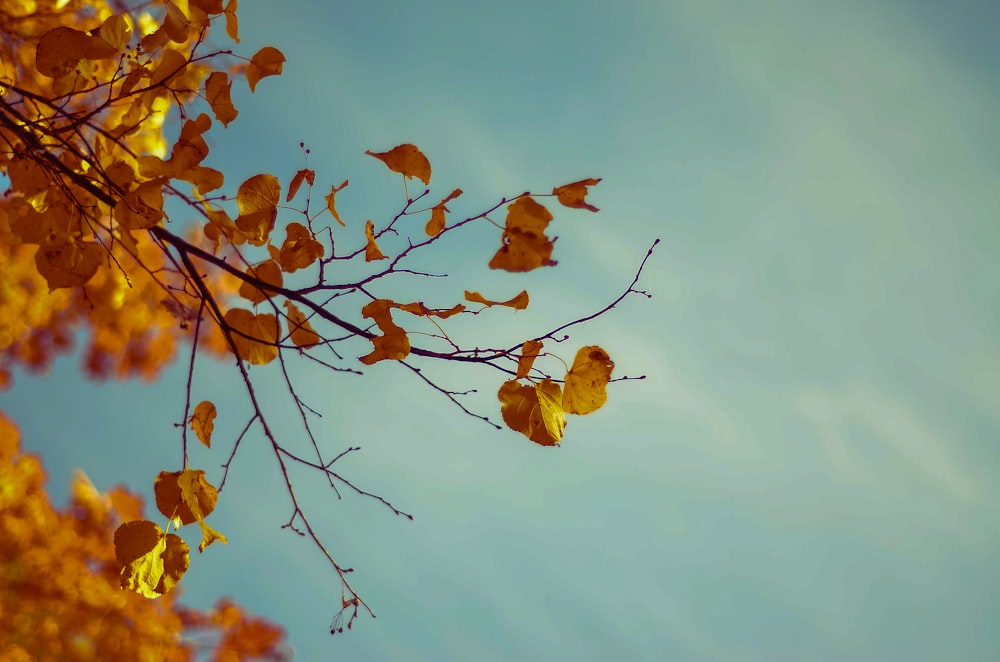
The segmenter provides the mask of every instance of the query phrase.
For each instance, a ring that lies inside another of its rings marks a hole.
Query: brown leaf
[[[553,189],[553,194],[558,196],[558,201],[563,205],[570,208],[578,208],[587,209],[593,212],[599,211],[599,209],[589,204],[584,200],[588,192],[588,187],[599,183],[601,179],[589,178],[561,186]]]
[[[269,174],[261,174],[248,178],[239,188],[237,194],[237,203],[241,213],[234,223],[253,245],[260,246],[265,244],[273,228],[277,213],[277,206],[280,199],[280,184],[277,178]]]
[[[238,116],[238,111],[233,104],[231,98],[231,90],[232,84],[225,73],[216,71],[209,76],[206,82],[206,98],[209,103],[216,118],[226,126]]]
[[[407,143],[397,146],[386,152],[374,153],[369,150],[364,153],[382,161],[393,171],[403,174],[407,178],[416,177],[428,185],[431,177],[431,166],[427,158],[415,145]]]
[[[177,534],[165,534],[154,522],[139,520],[124,523],[115,531],[114,538],[116,557],[122,568],[120,574],[121,587],[152,599],[166,594],[179,582],[189,566],[189,547]]]
[[[310,169],[300,169],[294,176],[289,186],[285,201],[290,202],[294,197],[298,191],[302,183],[305,181],[311,186],[315,183],[315,172]]]
[[[484,297],[480,293],[466,290],[464,294],[466,300],[475,303],[483,304],[487,307],[498,306],[504,306],[513,308],[516,310],[521,310],[526,309],[529,303],[529,296],[527,291],[523,290],[513,298],[504,302],[500,302],[489,300]]]
[[[205,518],[214,510],[218,497],[217,489],[205,480],[205,471],[188,469],[183,471],[173,472],[162,471],[154,481],[154,491],[158,510],[166,517],[179,520],[183,526]]]
[[[295,345],[301,348],[308,348],[316,345],[321,342],[321,338],[314,330],[305,316],[293,302],[287,300],[283,303],[287,311],[289,323],[288,323],[290,338]]]
[[[365,226],[365,231],[367,243],[365,250],[365,258],[368,262],[387,258],[381,251],[376,242],[374,234],[374,225],[372,221],[368,220]]]
[[[382,360],[403,360],[410,352],[410,343],[404,330],[393,322],[391,312],[394,302],[386,299],[375,299],[362,308],[362,316],[373,319],[384,334],[380,336],[375,336],[371,338],[374,348],[372,352],[360,358],[361,362],[370,365]]]
[[[515,379],[521,379],[527,377],[530,373],[534,362],[540,353],[543,346],[542,341],[536,340],[528,340],[523,343],[521,351],[521,355],[518,360],[518,365]]]
[[[463,192],[461,188],[456,188],[445,198],[431,209],[431,217],[425,227],[425,231],[428,236],[435,236],[441,232],[444,228],[446,223],[445,213],[449,211],[446,206],[446,203],[460,196]]]
[[[104,255],[104,249],[96,243],[69,241],[61,244],[46,244],[39,247],[35,255],[35,264],[39,274],[43,276],[47,282],[50,291],[61,288],[71,288],[83,286],[95,275]]]
[[[246,78],[252,93],[254,91],[257,84],[262,78],[281,74],[283,65],[286,59],[282,52],[276,48],[270,46],[266,46],[258,51],[252,58],[246,72]],[[227,19],[229,14],[227,10]]]
[[[525,196],[518,199],[508,207],[506,227],[502,236],[502,246],[488,264],[491,269],[501,269],[512,272],[520,272],[529,271],[542,266],[552,266],[556,264],[551,258],[554,242],[545,235],[546,227],[553,217],[546,208],[529,197]]]

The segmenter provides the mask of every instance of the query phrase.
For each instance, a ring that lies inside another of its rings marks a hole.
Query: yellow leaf
[[[498,306],[505,306],[520,310],[526,309],[529,303],[529,296],[527,290],[522,290],[519,294],[509,300],[504,302],[500,302],[489,300],[484,297],[479,292],[465,291],[464,295],[466,300],[475,303],[483,304],[487,307]]]
[[[551,213],[543,206],[529,197],[521,197],[509,206],[506,227],[502,236],[502,246],[488,264],[491,269],[501,269],[512,272],[520,272],[529,271],[542,266],[551,266],[557,264],[550,259],[554,243],[545,236],[545,230],[552,217]]]
[[[231,309],[225,314],[224,321],[230,329],[238,358],[260,365],[266,364],[277,358],[279,349],[277,345],[279,334],[279,322],[272,313],[265,313],[257,315],[248,310],[242,309]]]
[[[280,50],[271,46],[267,46],[259,50],[252,58],[246,72],[246,78],[252,93],[254,91],[257,84],[262,78],[281,74],[283,65],[286,59]],[[227,18],[229,13],[227,10]]]
[[[388,258],[381,252],[376,242],[374,234],[374,225],[372,221],[368,220],[365,226],[365,231],[367,242],[365,250],[365,257],[366,261],[374,261]]]
[[[261,174],[248,178],[239,188],[237,194],[237,202],[240,214],[234,223],[253,245],[260,246],[265,244],[273,228],[277,213],[277,206],[280,199],[280,184],[277,178],[269,174]]]
[[[315,178],[315,172],[310,169],[300,169],[294,176],[289,186],[285,201],[289,202],[294,198],[304,180],[311,186],[314,184]]]
[[[216,119],[226,126],[238,116],[238,112],[231,99],[231,90],[232,84],[225,73],[216,71],[209,76],[206,82],[206,98],[211,107]]]
[[[391,312],[394,302],[386,299],[376,299],[364,306],[361,313],[364,317],[373,319],[382,331],[384,335],[372,337],[374,351],[359,359],[367,365],[372,365],[378,361],[387,359],[402,360],[410,353],[410,343],[404,330],[393,322]]]
[[[188,568],[190,560],[188,545],[176,534],[164,534],[156,523],[145,520],[124,522],[114,533],[116,559],[122,567],[120,574],[121,588],[130,590],[151,599],[159,597],[170,591],[180,580]]]
[[[599,183],[601,179],[589,178],[561,186],[553,189],[553,194],[558,196],[558,201],[566,207],[587,209],[593,212],[599,211],[599,209],[589,204],[584,200],[588,192],[587,187],[595,185]]]
[[[286,238],[281,247],[277,258],[279,263],[284,271],[290,273],[309,266],[324,255],[325,251],[323,244],[316,240],[304,225],[293,222],[286,226]]]
[[[428,185],[431,177],[431,166],[427,158],[414,144],[402,144],[386,152],[374,153],[369,150],[365,153],[384,162],[392,171],[400,173],[409,178],[416,177]]]
[[[547,446],[558,444],[562,438],[566,423],[566,419],[560,404],[561,394],[559,385],[545,378],[535,386],[521,385],[515,380],[506,381],[497,393],[501,404],[501,413],[504,420],[511,429],[520,432],[536,443]]]
[[[203,552],[206,547],[217,541],[228,544],[228,538],[203,521],[198,521],[202,534],[202,540],[198,547],[199,553]]]
[[[284,303],[288,315],[289,323],[290,338],[295,345],[301,348],[308,348],[318,344],[322,341],[319,336],[314,330],[305,316],[293,302],[286,300]]]
[[[174,472],[160,472],[154,483],[154,491],[158,510],[165,516],[171,519],[179,519],[183,526],[204,519],[214,510],[218,497],[217,489],[206,481],[204,470],[188,470]]]
[[[431,209],[431,217],[425,227],[425,231],[428,236],[435,236],[441,232],[444,228],[446,223],[445,213],[449,211],[446,206],[446,203],[460,196],[463,192],[461,188],[456,188],[445,198]]]
[[[269,284],[280,288],[283,284],[283,280],[281,268],[278,263],[273,260],[267,260],[256,266],[248,268],[246,273],[250,276]],[[239,291],[239,295],[255,304],[261,303],[270,297],[269,291],[265,291],[248,282],[244,281],[241,285]]]
[[[164,177],[158,177],[141,184],[116,203],[114,210],[114,215],[117,222],[123,227],[130,230],[138,230],[149,229],[160,223],[163,217],[163,188],[168,180]]]
[[[107,18],[98,30],[99,36],[112,47],[119,52],[127,46],[131,38],[132,30],[130,23],[126,16],[121,14],[117,15],[112,15]]]
[[[530,374],[534,361],[538,356],[543,346],[542,341],[536,340],[528,340],[523,343],[521,351],[521,355],[518,360],[518,365],[515,379],[521,379],[526,377]]]
[[[196,406],[190,421],[191,428],[196,434],[200,442],[207,447],[211,447],[211,437],[214,430],[214,421],[217,415],[217,410],[215,404],[209,401],[202,401]]]
[[[345,226],[345,224],[341,219],[335,207],[335,198],[338,191],[342,190],[348,186],[348,180],[345,180],[339,187],[335,186],[331,186],[331,191],[325,198],[328,209],[333,216],[341,226]]]
[[[565,389],[562,400],[562,407],[566,412],[581,415],[590,413],[600,408],[607,400],[606,387],[610,380],[614,364],[605,350],[598,346],[584,346],[578,350],[572,367],[565,377]]]
[[[39,274],[47,281],[50,291],[61,288],[71,288],[83,286],[95,275],[105,251],[96,243],[69,241],[61,244],[46,244],[39,247],[35,255],[35,264]]]

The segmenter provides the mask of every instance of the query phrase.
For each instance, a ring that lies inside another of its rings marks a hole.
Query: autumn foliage
[[[430,159],[413,143],[367,153],[401,181],[405,201],[395,216],[384,219],[353,218],[336,207],[350,189],[309,168],[306,148],[300,168],[273,167],[235,184],[211,165],[208,134],[238,119],[231,93],[234,83],[259,92],[266,77],[280,75],[285,57],[270,45],[247,58],[229,49],[239,43],[236,0],[177,0],[129,6],[101,0],[16,0],[0,4],[0,171],[10,183],[0,205],[0,383],[9,385],[16,366],[41,372],[85,330],[84,368],[91,377],[156,377],[183,345],[189,352],[179,469],[161,472],[153,483],[160,523],[115,511],[123,522],[112,534],[110,510],[101,515],[103,541],[114,542],[117,584],[139,597],[167,599],[192,561],[181,528],[196,524],[201,534],[199,552],[226,538],[207,521],[225,483],[190,465],[187,433],[211,449],[217,408],[194,378],[197,357],[226,357],[246,386],[247,406],[245,430],[230,440],[226,472],[245,435],[257,433],[272,447],[292,511],[286,527],[313,541],[338,574],[348,628],[361,607],[374,616],[311,526],[289,475],[288,464],[300,464],[324,475],[331,486],[380,500],[397,515],[406,514],[345,478],[333,464],[353,449],[326,448],[314,437],[309,420],[316,412],[305,404],[287,370],[288,361],[301,361],[333,373],[355,373],[381,362],[399,363],[465,413],[500,427],[462,404],[464,394],[438,384],[416,364],[449,361],[495,369],[499,417],[511,429],[543,447],[563,441],[568,415],[588,415],[604,405],[615,364],[604,348],[579,346],[571,365],[552,351],[565,329],[606,313],[635,289],[642,266],[621,296],[594,313],[550,330],[522,335],[507,346],[481,347],[467,329],[530,306],[529,292],[518,287],[485,294],[409,266],[412,255],[451,240],[472,224],[493,224],[497,242],[486,250],[483,268],[519,273],[557,265],[553,207],[598,211],[586,198],[599,179],[589,178],[553,187],[549,193],[521,193],[459,218],[448,209],[464,192],[411,192],[411,186],[430,187],[433,173]],[[255,396],[254,379],[284,379],[302,426],[303,450],[272,434],[267,407]],[[392,289],[402,275],[412,282],[435,282],[421,301],[395,300]]]

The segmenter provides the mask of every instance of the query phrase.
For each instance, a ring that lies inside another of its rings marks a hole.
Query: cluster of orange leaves
[[[81,472],[76,474],[70,487],[70,502],[65,509],[54,508],[45,493],[45,472],[38,457],[21,451],[17,427],[0,411],[0,657],[10,662],[44,659],[161,661],[203,659],[204,647],[215,649],[211,659],[226,662],[249,659],[284,659],[282,628],[250,614],[228,600],[220,600],[213,609],[202,612],[178,604],[176,592],[155,601],[145,600],[140,594],[117,589],[122,566],[110,539],[117,523],[142,521],[143,499],[119,486],[102,495]]]

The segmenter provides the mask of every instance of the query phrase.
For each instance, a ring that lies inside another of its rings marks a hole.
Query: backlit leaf
[[[324,255],[325,251],[323,244],[316,240],[304,225],[293,222],[286,226],[286,238],[281,247],[277,259],[283,271],[290,273],[309,266]]]
[[[225,8],[224,12],[226,20],[226,31],[228,36],[236,43],[241,43],[238,34],[238,18],[236,14],[238,4],[237,0],[229,0]]]
[[[296,305],[287,299],[284,303],[287,313],[289,321],[288,325],[290,334],[290,338],[295,345],[301,348],[308,348],[316,345],[321,342],[321,338],[314,330],[306,317]]]
[[[290,202],[295,196],[303,182],[307,182],[311,187],[315,181],[315,172],[310,169],[300,169],[294,176],[289,185],[288,191],[285,200],[286,202]]]
[[[79,287],[90,281],[100,265],[104,251],[97,243],[69,241],[62,244],[46,244],[39,247],[35,256],[35,264],[39,274],[44,277],[50,290]]]
[[[593,212],[600,211],[595,206],[591,205],[584,200],[588,192],[588,187],[599,183],[601,179],[589,178],[561,186],[553,189],[553,194],[558,196],[558,201],[566,207],[587,209]]]
[[[545,235],[546,227],[553,217],[546,208],[529,197],[521,197],[509,206],[501,247],[488,264],[491,269],[501,269],[512,272],[520,272],[529,271],[542,266],[552,266],[556,264],[551,258],[554,242]]]
[[[425,227],[425,231],[428,236],[435,236],[441,232],[444,228],[446,223],[445,213],[449,211],[446,206],[446,203],[460,196],[463,192],[461,188],[456,188],[446,197],[431,209],[431,217]]]
[[[286,59],[282,52],[276,48],[270,46],[266,46],[258,51],[252,58],[246,72],[246,79],[252,92],[254,91],[257,84],[262,78],[275,75],[279,75],[282,71],[283,64]]]
[[[516,379],[521,379],[526,377],[530,374],[534,361],[538,356],[543,346],[542,341],[536,340],[528,340],[523,343],[521,351],[521,355],[518,360],[518,365],[516,375]]]
[[[529,303],[529,295],[527,291],[523,290],[510,300],[503,302],[493,301],[485,298],[480,293],[466,290],[464,296],[466,300],[475,303],[480,303],[487,307],[498,306],[505,306],[520,310],[526,309]]]
[[[365,231],[367,243],[365,250],[365,259],[370,262],[376,260],[387,259],[378,246],[374,234],[374,225],[372,221],[368,220],[365,226]]]
[[[208,546],[217,541],[228,544],[228,538],[203,521],[199,520],[199,524],[202,534],[202,540],[199,545],[199,553],[203,552]]]
[[[164,534],[156,523],[145,520],[137,520],[123,523],[115,532],[114,539],[116,558],[121,566],[120,577],[121,587],[135,592],[148,598],[157,598],[169,592],[180,580],[188,568],[190,560],[188,545],[176,534]]]
[[[253,364],[266,364],[277,358],[278,352],[279,324],[277,318],[272,313],[264,313],[257,315],[248,310],[235,308],[227,311],[224,318],[225,322],[229,326],[238,357]]]
[[[275,260],[268,260],[247,269],[247,275],[280,288],[283,284],[282,269]],[[240,286],[239,295],[255,304],[259,304],[268,299],[270,295],[269,291],[262,290],[249,282],[244,281]]]
[[[547,446],[558,444],[562,438],[566,423],[566,419],[561,407],[561,391],[559,385],[546,379],[533,386],[520,384],[515,380],[506,381],[497,393],[501,404],[501,413],[504,420],[511,429],[520,432],[536,443]]]
[[[215,404],[209,401],[201,401],[195,408],[190,420],[191,429],[195,432],[200,442],[207,447],[211,447],[211,437],[214,430],[214,421],[217,415],[217,410]]]
[[[360,358],[361,362],[370,365],[382,360],[403,360],[410,352],[410,342],[404,330],[393,322],[391,312],[394,302],[386,299],[376,299],[364,306],[361,313],[364,317],[373,319],[384,334],[380,336],[375,336],[371,338],[374,348],[372,352]]]
[[[273,228],[277,213],[277,206],[280,200],[280,184],[277,178],[269,174],[261,174],[251,177],[242,183],[237,192],[237,202],[240,213],[234,223],[253,245],[264,246]]]
[[[217,489],[206,481],[204,470],[188,470],[174,472],[160,472],[154,483],[154,491],[158,510],[165,516],[171,519],[179,519],[183,526],[204,519],[214,510],[218,497]]]
[[[431,177],[431,166],[427,158],[415,145],[406,143],[395,147],[387,152],[375,153],[369,150],[365,153],[382,161],[393,171],[403,174],[407,178],[415,177],[428,184]]]
[[[225,73],[216,71],[209,76],[206,82],[206,98],[209,103],[216,118],[226,126],[238,116],[238,112],[231,99],[231,90],[232,84]]]
[[[394,304],[394,307],[409,313],[420,316],[436,317],[445,319],[458,314],[464,311],[466,307],[462,304],[458,304],[448,309],[432,309],[428,308],[421,302],[415,302],[404,304]]]
[[[565,388],[562,400],[562,407],[567,413],[580,414],[588,414],[600,408],[607,400],[606,387],[610,380],[614,364],[605,350],[598,346],[584,346],[578,350],[572,367],[565,377]]]

